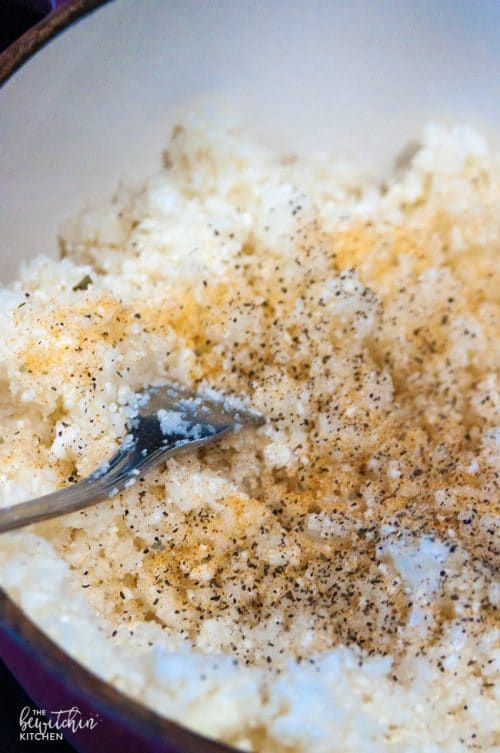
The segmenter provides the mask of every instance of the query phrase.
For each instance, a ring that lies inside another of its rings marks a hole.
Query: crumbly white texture
[[[214,129],[193,121],[174,131],[163,169],[144,189],[120,193],[108,209],[86,212],[64,230],[62,261],[39,257],[24,270],[18,283],[1,292],[0,358],[2,434],[0,449],[0,503],[5,505],[47,492],[94,471],[124,436],[135,389],[166,379],[205,386],[244,397],[268,418],[265,427],[243,431],[205,454],[175,459],[132,488],[95,508],[4,536],[0,540],[0,582],[42,628],[71,654],[121,690],[202,733],[258,753],[425,753],[499,750],[498,717],[498,471],[499,467],[498,334],[498,253],[500,246],[500,160],[472,129],[430,126],[413,158],[382,188],[331,159],[282,159],[247,140],[237,128]]]

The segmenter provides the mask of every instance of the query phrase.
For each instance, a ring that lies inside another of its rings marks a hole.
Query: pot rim
[[[0,87],[26,62],[61,32],[85,16],[112,0],[71,0],[50,12],[16,40],[0,54]]]

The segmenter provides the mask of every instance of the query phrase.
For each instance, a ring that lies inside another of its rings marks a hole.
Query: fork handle
[[[9,531],[47,519],[77,511],[91,505],[96,502],[109,496],[110,489],[108,484],[103,483],[98,479],[87,478],[75,484],[40,497],[5,508],[0,510],[0,533]]]

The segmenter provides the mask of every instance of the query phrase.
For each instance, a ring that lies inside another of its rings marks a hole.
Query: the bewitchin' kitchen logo
[[[20,728],[19,739],[23,741],[58,741],[63,740],[63,729],[74,734],[82,730],[93,730],[99,722],[98,716],[84,717],[78,707],[47,712],[45,709],[38,709],[25,706],[20,713],[19,722]]]

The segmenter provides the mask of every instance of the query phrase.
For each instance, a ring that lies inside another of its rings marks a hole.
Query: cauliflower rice
[[[121,189],[108,208],[85,212],[62,231],[60,260],[39,256],[22,271],[18,282],[0,291],[0,372],[1,384],[0,505],[8,505],[74,483],[112,455],[123,436],[134,390],[164,380],[211,387],[241,398],[266,416],[266,424],[223,439],[218,445],[170,460],[131,488],[98,506],[0,537],[0,583],[49,636],[90,669],[136,699],[207,736],[259,753],[424,753],[500,750],[498,673],[499,643],[499,348],[500,159],[471,128],[431,126],[383,186],[334,158],[282,158],[254,143],[235,126],[215,127],[194,119],[174,129],[161,171],[139,190]]]

